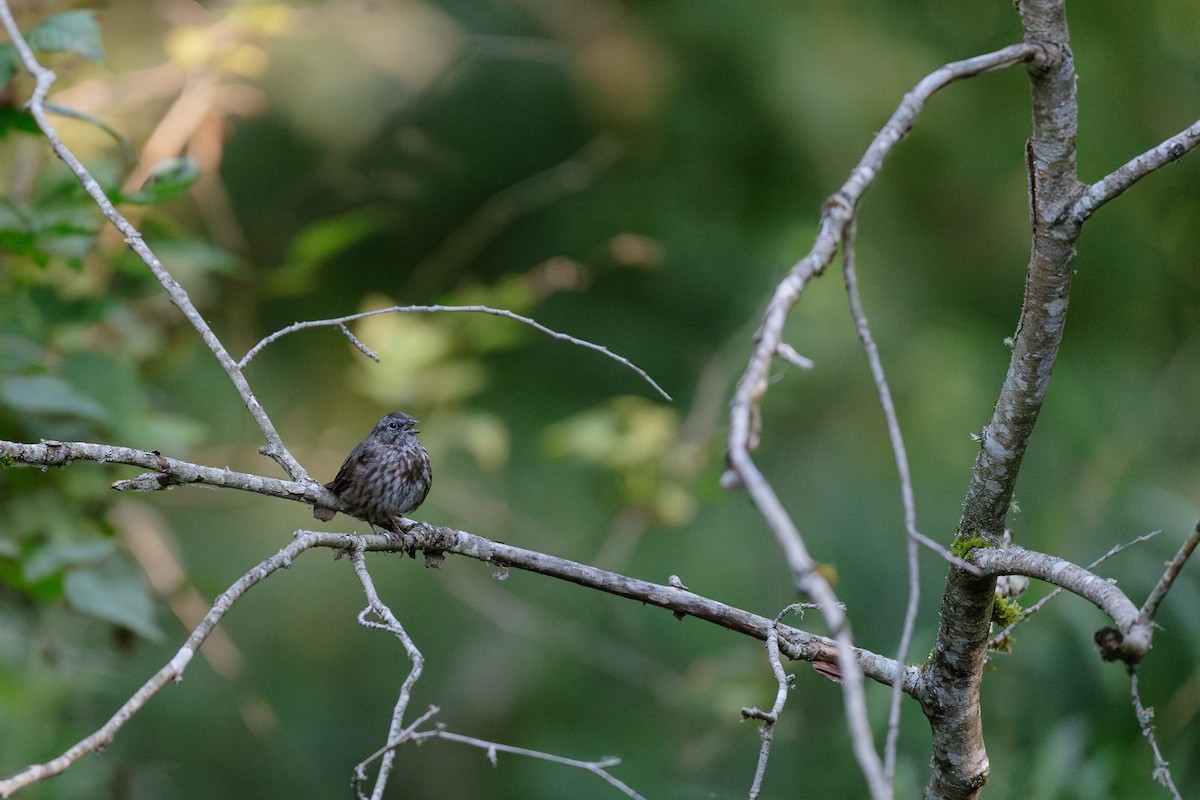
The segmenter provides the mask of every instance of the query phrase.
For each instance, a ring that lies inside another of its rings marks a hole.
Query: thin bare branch
[[[396,313],[445,313],[460,312],[488,314],[507,318],[519,322],[555,339],[596,351],[623,365],[637,374],[669,402],[672,398],[645,371],[624,357],[612,352],[606,347],[553,330],[532,319],[504,309],[498,309],[482,305],[451,306],[439,305],[410,305],[406,306],[396,306],[348,315],[336,318],[298,322],[274,332],[253,346],[238,363],[238,368],[244,368],[263,348],[286,335],[304,329],[333,326],[345,329],[345,324],[356,320],[381,314]]]
[[[1131,667],[1129,671],[1130,675],[1131,698],[1139,725],[1152,750],[1155,766],[1152,774],[1155,780],[1165,787],[1175,800],[1182,800],[1182,796],[1175,785],[1169,769],[1169,765],[1160,751],[1152,722],[1154,715],[1153,709],[1145,707],[1141,700],[1136,669]]]
[[[389,607],[381,601],[366,565],[363,547],[359,541],[351,550],[353,568],[361,583],[368,600],[368,605],[358,616],[359,621],[364,627],[391,632],[402,644],[411,664],[410,671],[402,683],[390,722],[387,741],[394,741],[404,729],[403,718],[411,697],[412,688],[420,677],[424,667],[424,657]],[[394,749],[389,749],[382,757],[370,800],[382,800],[395,757]],[[355,776],[365,772],[365,763],[355,768]]]
[[[215,627],[236,602],[255,585],[280,569],[289,568],[295,558],[307,550],[319,545],[345,548],[352,544],[353,538],[342,534],[311,533],[297,539],[277,553],[252,568],[215,599],[211,608],[173,657],[132,695],[103,726],[68,749],[61,755],[45,763],[32,765],[0,782],[0,798],[7,798],[23,787],[60,774],[86,755],[104,750],[129,720],[160,690],[169,683],[181,681],[186,668]]]
[[[1148,623],[1154,620],[1159,606],[1179,573],[1200,542],[1200,523],[1197,523],[1192,532],[1182,545],[1147,598],[1141,609],[1140,618],[1143,623]]]
[[[1071,209],[1071,216],[1080,223],[1088,218],[1103,205],[1123,193],[1144,177],[1164,166],[1180,159],[1200,144],[1200,120],[1182,131],[1149,150],[1135,157],[1110,174],[1087,187]]]
[[[454,553],[506,568],[516,568],[552,577],[669,610],[679,618],[691,616],[764,641],[773,623],[771,619],[724,604],[678,586],[652,583],[538,552],[516,547],[450,528],[415,523],[408,529],[425,552]],[[837,663],[839,650],[835,640],[780,624],[780,651],[791,659],[814,662]],[[897,673],[897,663],[892,659],[855,647],[850,656],[863,674],[888,686],[899,676],[906,693],[914,692],[920,673],[915,667],[904,666]],[[363,536],[368,550],[397,550],[399,546],[381,536]]]
[[[292,479],[298,481],[311,480],[305,470],[286,448],[266,413],[252,391],[241,370],[197,309],[184,289],[166,269],[142,237],[141,233],[117,210],[100,185],[62,140],[46,115],[46,97],[56,77],[55,73],[41,66],[19,30],[6,0],[0,0],[0,20],[17,50],[21,64],[35,78],[35,89],[26,107],[54,152],[67,166],[80,182],[104,215],[121,233],[127,246],[139,257],[163,287],[169,298],[191,324],[228,376],[267,441],[260,451],[275,460]]]
[[[597,761],[585,761],[568,758],[545,752],[491,742],[450,732],[439,728],[428,732],[415,734],[413,739],[437,738],[464,744],[485,750],[490,761],[494,767],[497,763],[496,753],[503,752],[533,758],[571,767],[582,769],[596,775],[625,795],[636,800],[646,800],[643,796],[606,770],[621,763],[619,758],[611,757]]]
[[[483,749],[493,767],[498,765],[497,754],[501,752],[538,759],[591,772],[627,796],[639,800],[646,799],[606,770],[621,763],[619,758],[611,757],[595,761],[578,760],[540,751],[492,742],[447,731],[440,725],[431,730],[421,731],[417,729],[441,711],[437,706],[432,706],[407,727],[399,730],[386,746],[378,750],[356,768],[352,786],[359,800],[366,800],[359,787],[366,779],[365,768],[374,761],[392,754],[399,747],[408,742],[420,742],[437,738]]]
[[[906,607],[896,658],[897,664],[906,662],[914,631],[920,596],[920,570],[917,546],[920,541],[930,541],[918,532],[915,500],[907,453],[897,414],[880,355],[863,308],[857,282],[854,241],[857,224],[852,219],[844,230],[842,245],[844,282],[857,331],[867,357],[881,408],[883,412],[900,484],[905,529],[908,588]],[[889,783],[893,782],[898,744],[902,696],[899,684],[894,684],[890,696],[883,760],[884,777]],[[956,558],[941,546],[931,542],[938,553],[947,558]]]
[[[373,763],[387,755],[392,754],[399,745],[412,740],[414,734],[420,726],[440,712],[440,708],[431,705],[425,712],[420,715],[386,744],[356,766],[351,782],[351,788],[358,800],[369,800],[361,790],[362,784],[367,781],[366,769]]]
[[[366,356],[377,363],[381,363],[380,358],[354,335],[344,323],[338,326],[345,337],[349,340],[352,345]],[[244,362],[239,362],[239,366],[243,366]]]
[[[761,733],[762,740],[759,757],[749,794],[749,800],[756,800],[760,795],[762,783],[773,739],[773,732],[785,705],[790,684],[790,678],[785,672],[780,659],[778,623],[797,604],[793,604],[779,613],[769,629],[766,642],[769,663],[777,682],[776,698],[770,711],[765,712],[755,708],[744,708],[742,712],[743,718],[763,720],[764,724]]]

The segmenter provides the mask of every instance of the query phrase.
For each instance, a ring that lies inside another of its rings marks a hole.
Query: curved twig
[[[423,305],[395,306],[335,318],[298,322],[274,332],[265,337],[250,349],[236,365],[242,369],[265,347],[284,336],[301,330],[318,327],[339,327],[349,336],[345,323],[377,315],[392,313],[445,313],[458,312],[479,313],[504,317],[522,323],[550,337],[598,352],[634,371],[666,400],[671,401],[671,396],[641,368],[606,347],[553,330],[532,319],[504,309],[498,309],[482,305],[448,306],[447,305]],[[352,343],[370,357],[371,353],[365,350],[359,341],[351,336]]]

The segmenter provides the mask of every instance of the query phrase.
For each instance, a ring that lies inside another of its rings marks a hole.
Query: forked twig
[[[298,322],[270,334],[253,346],[237,364],[240,369],[245,367],[262,349],[284,336],[301,330],[318,327],[339,327],[362,352],[378,361],[346,328],[346,323],[373,316],[391,313],[447,313],[458,312],[479,313],[503,317],[519,322],[555,339],[596,351],[634,371],[666,400],[671,401],[671,396],[641,368],[606,347],[553,330],[532,319],[504,309],[498,309],[482,305],[448,306],[447,305],[421,305],[395,306],[328,319]]]
[[[749,794],[749,800],[755,800],[760,796],[762,783],[773,740],[773,732],[785,705],[790,684],[790,679],[782,666],[780,654],[778,625],[782,618],[792,611],[812,606],[812,604],[791,604],[780,612],[773,621],[768,631],[766,642],[769,663],[777,682],[777,690],[775,700],[771,709],[764,712],[757,708],[742,708],[743,719],[756,719],[764,722],[761,734],[762,741],[758,761]]]
[[[595,761],[573,759],[541,751],[493,742],[447,731],[440,724],[431,730],[421,731],[417,729],[441,711],[437,706],[431,706],[409,726],[397,732],[385,747],[379,749],[357,767],[352,785],[358,798],[365,800],[360,790],[361,783],[365,781],[365,768],[374,761],[392,755],[397,748],[409,742],[421,742],[431,739],[441,739],[479,748],[485,751],[490,762],[494,767],[498,765],[497,754],[502,752],[541,760],[590,772],[634,800],[646,800],[643,796],[607,771],[622,762],[619,758],[611,757]]]
[[[389,607],[381,601],[366,565],[362,543],[358,541],[351,549],[352,564],[367,597],[368,605],[358,616],[359,623],[368,628],[390,632],[400,641],[412,665],[400,689],[390,722],[387,741],[392,741],[403,732],[403,718],[411,697],[412,688],[423,673],[424,657]],[[394,749],[388,749],[381,757],[379,770],[370,800],[381,800],[392,768],[395,756]],[[364,761],[356,767],[354,773],[355,779],[364,774],[368,762]],[[377,619],[369,619],[370,615],[374,615]]]

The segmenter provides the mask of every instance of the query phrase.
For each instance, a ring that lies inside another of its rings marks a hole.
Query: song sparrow
[[[396,526],[395,518],[413,511],[424,501],[431,487],[431,469],[428,453],[416,438],[415,419],[404,412],[392,412],[381,419],[367,437],[350,452],[333,481],[324,485],[346,504],[348,512],[373,524],[393,531]],[[313,517],[325,521],[331,520],[337,512],[315,505]]]

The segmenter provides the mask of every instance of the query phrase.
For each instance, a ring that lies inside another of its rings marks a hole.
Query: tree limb
[[[869,146],[843,186],[826,203],[812,250],[778,283],[755,337],[753,351],[732,400],[727,450],[729,466],[765,520],[787,562],[797,588],[819,604],[838,645],[843,665],[852,664],[853,642],[848,622],[832,589],[817,570],[799,532],[771,485],[758,469],[750,453],[758,446],[761,426],[760,404],[769,386],[769,374],[775,358],[780,354],[785,324],[806,285],[829,265],[865,191],[870,187],[890,152],[907,134],[929,97],[955,80],[1049,56],[1041,44],[1027,41],[991,53],[945,65],[927,76],[909,92]],[[854,753],[874,799],[892,797],[891,787],[874,746],[866,714],[862,677],[856,668],[842,668],[845,706]]]

